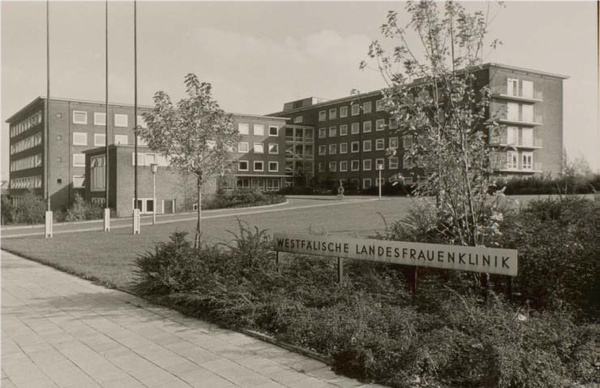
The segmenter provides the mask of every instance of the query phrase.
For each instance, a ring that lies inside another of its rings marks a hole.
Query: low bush
[[[562,176],[558,177],[540,176],[534,176],[530,178],[515,178],[508,180],[501,180],[496,183],[494,190],[503,188],[506,195],[528,195],[573,194],[588,194],[600,191],[600,174],[591,174],[586,176]]]
[[[42,197],[35,195],[33,191],[30,191],[23,195],[18,203],[10,208],[10,218],[13,224],[39,224],[44,223],[46,207],[46,204]]]
[[[75,198],[73,204],[67,210],[64,220],[68,222],[90,220],[99,219],[103,218],[103,209],[101,206],[93,204],[84,200],[79,194],[75,194]]]
[[[11,199],[7,196],[2,194],[1,199],[1,224],[3,225],[12,223],[12,217],[13,207]]]
[[[247,190],[220,191],[212,198],[202,204],[202,209],[211,209],[232,208],[254,206],[258,206],[274,204],[285,202],[285,198],[284,196],[269,192],[264,192],[257,190],[252,190]]]

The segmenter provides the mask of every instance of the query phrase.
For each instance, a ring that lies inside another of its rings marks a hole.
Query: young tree
[[[397,123],[399,134],[407,140],[403,157],[412,161],[427,179],[419,182],[417,194],[435,197],[439,222],[448,238],[457,244],[474,246],[485,244],[490,224],[495,222],[487,206],[493,170],[492,154],[487,138],[499,130],[499,124],[492,116],[490,107],[491,95],[489,88],[478,83],[474,72],[483,61],[484,41],[489,21],[489,3],[487,13],[479,12],[469,13],[459,4],[449,1],[442,4],[431,1],[409,1],[405,7],[410,20],[406,30],[399,25],[398,13],[390,11],[381,29],[383,35],[392,41],[392,55],[387,54],[385,45],[377,41],[371,43],[368,54],[388,86],[382,91],[386,109]],[[409,44],[409,34],[414,35],[417,44]],[[366,68],[370,65],[363,61],[360,68]],[[389,154],[397,154],[398,150],[390,149]],[[491,46],[495,47],[498,41],[494,41]]]
[[[186,91],[189,97],[181,100],[175,105],[171,102],[170,96],[161,91],[154,94],[155,107],[151,112],[142,114],[147,124],[147,128],[140,130],[140,136],[147,141],[150,148],[161,153],[168,158],[170,166],[176,168],[182,172],[191,174],[196,178],[198,199],[197,228],[195,242],[196,247],[200,247],[201,239],[201,219],[202,189],[205,183],[219,176],[223,176],[232,164],[231,156],[233,148],[239,141],[240,135],[233,125],[231,115],[225,113],[211,95],[211,85],[205,82],[201,83],[196,75],[190,73],[185,78]]]

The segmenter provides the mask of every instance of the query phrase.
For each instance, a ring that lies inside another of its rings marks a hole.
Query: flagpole
[[[50,181],[50,139],[49,120],[50,114],[49,110],[50,104],[49,105],[50,95],[50,62],[49,11],[49,0],[46,0],[46,46],[47,54],[46,52],[47,67],[46,71],[47,83],[46,98],[44,111],[45,111],[44,129],[45,135],[45,195],[47,203],[47,210],[45,214],[45,237],[50,239],[53,235],[53,215],[51,210]]]

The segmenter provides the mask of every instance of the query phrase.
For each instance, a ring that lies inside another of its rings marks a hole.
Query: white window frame
[[[392,148],[397,149],[398,147],[398,137],[390,137],[389,140],[389,147]]]
[[[398,169],[399,165],[398,161],[398,157],[391,157],[387,160],[389,160],[389,169]]]
[[[336,155],[337,153],[337,144],[335,143],[331,144],[329,144],[328,149],[329,155]]]
[[[533,170],[533,163],[534,153],[532,152],[523,152],[521,158],[522,166],[522,170]]]
[[[369,140],[364,140],[363,143],[363,152],[368,152],[372,151],[372,142],[369,138]],[[368,148],[367,146],[368,144]]]
[[[268,164],[268,171],[271,172],[278,172],[279,170],[279,163],[276,161],[269,161]],[[275,167],[276,168],[271,168],[274,163]]]
[[[510,126],[506,127],[506,144],[511,145],[518,145],[519,143],[519,132],[518,127],[517,127]]]
[[[329,137],[336,137],[337,135],[337,127],[335,126],[331,126],[333,127],[329,127],[329,133],[328,131]]]
[[[371,133],[372,131],[372,121],[370,120],[366,121],[365,121],[361,124],[363,124],[363,133]],[[368,130],[367,128],[368,126]]]
[[[249,143],[247,142],[239,142],[238,145],[238,153],[248,153],[249,151]],[[243,146],[245,146],[245,150],[244,151]]]
[[[403,169],[410,169],[414,168],[414,162],[412,156],[408,154],[405,154],[403,157]]]
[[[262,143],[254,143],[253,146],[253,150],[254,154],[264,154],[264,144]]]
[[[336,108],[332,108],[330,109],[329,110],[329,119],[332,120],[337,118],[337,110]]]
[[[534,122],[534,106],[531,104],[523,104],[522,107],[522,120],[523,122],[532,123]]]
[[[128,127],[128,115],[126,114],[114,114],[114,126],[117,127],[124,127],[124,128]]]
[[[77,175],[73,175],[72,178],[73,188],[76,189],[84,189],[85,187],[85,175],[79,174]],[[76,178],[81,179],[81,184],[80,186],[76,186],[75,184],[75,180]]]
[[[237,170],[240,171],[249,171],[249,166],[250,164],[248,160],[238,160]],[[244,163],[246,164],[246,168],[245,169],[241,168],[241,164]]]
[[[279,127],[277,126],[269,126],[269,136],[279,136]],[[274,128],[275,130],[275,132],[273,134],[272,131]],[[301,118],[302,118],[302,116],[298,116]]]
[[[85,167],[85,154],[79,153],[74,153],[73,156],[72,161],[73,167]],[[78,163],[76,159],[80,159]]]
[[[377,139],[376,140],[376,145],[375,149],[379,151],[380,150],[384,150],[385,148],[385,138],[379,138]]]
[[[364,178],[363,181],[363,189],[368,189],[372,187],[372,182],[371,178]]]
[[[319,122],[326,121],[327,119],[327,111],[325,110],[321,111],[319,111]]]
[[[262,124],[253,124],[253,134],[256,136],[264,136],[265,130],[265,126]]]
[[[330,161],[328,164],[328,171],[331,172],[337,172],[337,162],[335,161]]]
[[[347,172],[348,170],[348,161],[344,160],[339,162],[339,171],[342,172]]]
[[[328,137],[327,136],[327,128],[319,128],[319,137],[320,139]]]
[[[339,146],[339,153],[342,154],[347,154],[348,152],[348,143],[340,143]]]
[[[347,124],[343,124],[345,125],[340,125],[339,130],[339,136],[347,136],[348,134],[348,128]]]
[[[385,129],[385,119],[377,119],[375,122],[376,131],[384,131]]]
[[[341,107],[340,108],[340,118],[343,118],[348,117],[348,108],[347,106],[343,106]]]
[[[114,137],[114,144],[120,144],[127,145],[128,143],[128,135],[124,134],[115,134]],[[125,139],[125,142],[122,142],[123,139]]]
[[[258,172],[264,172],[264,162],[262,161],[253,161],[253,171]],[[257,167],[256,167],[259,162],[262,166],[259,170]]]
[[[302,123],[303,121],[303,116],[295,116],[293,122],[296,123]]]
[[[356,116],[360,114],[360,106],[357,104],[355,103],[351,105],[351,114],[352,116]]]
[[[521,144],[524,146],[530,146],[528,147],[534,146],[535,141],[534,140],[534,129],[532,128],[521,128]]]
[[[87,146],[88,144],[88,134],[84,132],[73,132],[73,145],[82,146]],[[85,141],[76,141],[76,137],[79,137],[77,136],[81,136],[81,139],[85,138]]]
[[[507,95],[514,96],[519,96],[519,80],[514,78],[507,78]]]
[[[354,159],[356,160],[351,160],[351,171],[355,172],[360,170],[360,160]]]
[[[325,145],[319,145],[319,155],[322,156],[327,155],[327,146]]]
[[[380,99],[376,100],[376,112],[383,111],[385,108],[384,104],[384,100],[383,99]]]
[[[518,156],[518,152],[514,151],[507,151],[506,168],[508,170],[517,170],[518,168],[518,162],[519,158]]]
[[[522,97],[527,98],[534,98],[534,84],[532,81],[522,80]]]
[[[351,133],[352,135],[361,133],[360,132],[360,123],[358,122],[354,123],[351,123]]]
[[[383,158],[376,158],[375,162],[376,170],[378,170],[377,167],[378,165],[382,165],[383,166],[382,170],[385,170],[385,159]]]
[[[80,124],[87,125],[87,111],[78,111],[74,110],[72,113],[72,118],[73,124]],[[85,118],[84,120],[78,121],[76,119],[76,114],[82,114],[86,117]]]
[[[370,159],[363,159],[362,162],[363,162],[362,165],[363,171],[371,171],[372,169],[372,160]]]
[[[105,134],[101,133],[95,133],[94,136],[94,146],[105,146],[106,144],[106,138]],[[103,142],[99,142],[98,140],[99,138],[103,138],[104,140]]]
[[[249,135],[250,129],[250,127],[248,123],[238,123],[238,130],[239,134],[244,135]]]
[[[268,153],[271,154],[279,154],[278,150],[279,148],[279,144],[277,143],[268,143]]]
[[[106,124],[106,113],[100,112],[94,112],[94,125],[103,126],[107,125]],[[104,122],[100,122],[100,118],[102,117],[104,118]]]
[[[352,142],[351,143],[351,153],[356,153],[360,152],[360,142],[358,141],[354,141]],[[356,150],[355,148],[356,145]]]
[[[372,112],[372,103],[371,101],[367,101],[363,103],[363,112],[368,114]]]

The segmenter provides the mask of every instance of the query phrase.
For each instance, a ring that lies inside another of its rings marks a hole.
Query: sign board
[[[273,249],[280,252],[337,257],[390,263],[414,266],[429,267],[513,276],[518,275],[517,250],[479,247],[471,247],[435,244],[430,244],[344,237],[294,235],[279,233],[274,233],[273,238]]]

